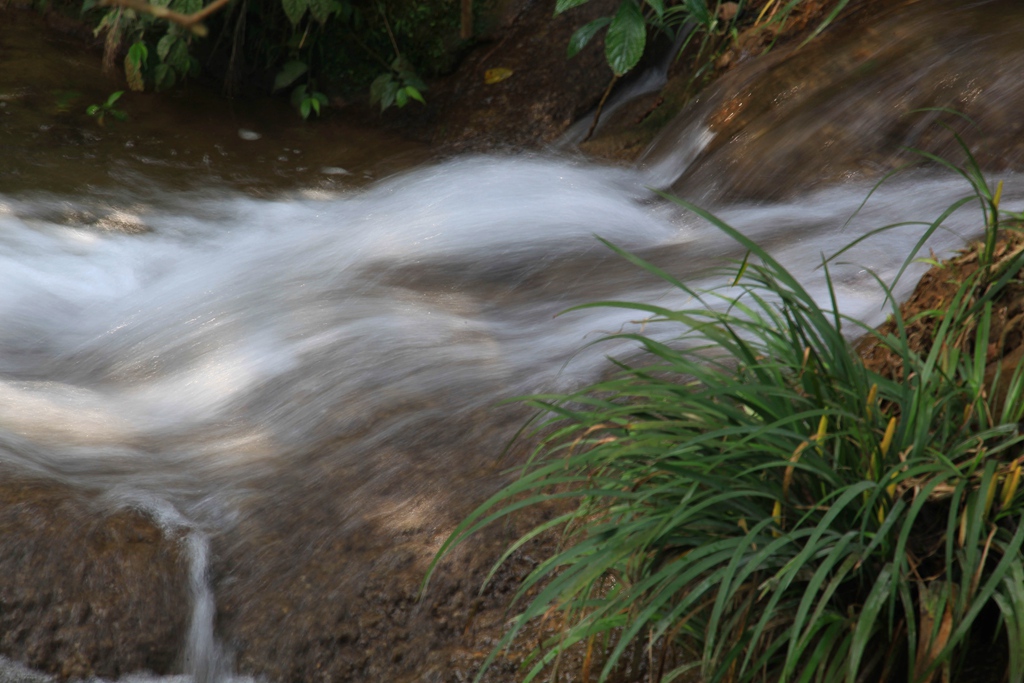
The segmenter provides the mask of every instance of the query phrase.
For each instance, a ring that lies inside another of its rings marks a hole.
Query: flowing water
[[[260,535],[333,485],[327,529],[314,519],[297,527],[312,535],[295,547],[323,547],[343,536],[353,520],[375,519],[386,544],[428,518],[482,499],[495,484],[478,473],[493,465],[516,425],[492,405],[512,395],[576,387],[606,371],[605,353],[629,354],[629,347],[584,346],[602,335],[638,327],[638,314],[608,307],[555,316],[570,306],[604,298],[689,306],[688,298],[610,253],[594,236],[645,256],[698,288],[723,284],[718,267],[743,253],[713,227],[652,194],[649,186],[668,187],[716,140],[713,128],[698,119],[650,168],[623,169],[563,156],[470,157],[423,165],[422,152],[398,142],[370,141],[380,157],[347,144],[301,146],[305,128],[286,139],[252,140],[237,131],[280,130],[273,125],[225,116],[214,133],[160,133],[153,122],[99,131],[57,112],[76,144],[49,144],[53,124],[28,141],[23,116],[60,84],[21,89],[3,101],[9,149],[0,177],[0,459],[7,468],[98,493],[109,506],[142,509],[168,533],[180,535],[188,560],[191,618],[180,667],[189,677],[206,682],[230,676],[230,651],[216,636],[217,591],[233,591],[228,569],[211,576],[211,554]],[[831,184],[792,199],[725,203],[703,195],[719,217],[764,244],[826,302],[820,259],[879,225],[934,219],[969,188],[953,175],[924,171],[884,184],[850,223],[873,184],[863,179]],[[832,272],[842,312],[871,324],[886,314],[875,280],[890,281],[923,229],[912,225],[883,233],[847,254]],[[966,210],[955,214],[928,247],[946,254],[978,231],[980,215]],[[244,557],[240,574],[265,572],[302,559]],[[1022,210],[1019,177],[1007,173],[1004,209]],[[35,674],[10,666],[0,680],[31,680]],[[902,280],[904,294],[922,265]]]

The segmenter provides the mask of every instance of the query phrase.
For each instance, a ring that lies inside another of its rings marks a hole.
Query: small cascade
[[[210,536],[190,521],[171,503],[158,495],[139,491],[114,489],[105,497],[112,507],[131,507],[140,510],[152,518],[168,537],[178,538],[188,564],[188,583],[191,605],[186,641],[183,656],[183,669],[188,683],[241,683],[250,679],[241,679],[232,675],[230,659],[215,634],[216,605],[210,573]]]
[[[613,89],[603,106],[587,113],[566,130],[555,145],[563,149],[573,149],[591,135],[598,133],[618,110],[636,99],[658,91],[668,82],[668,74],[673,63],[678,57],[680,50],[696,27],[695,21],[689,20],[677,29],[675,37],[670,44],[663,46],[658,56],[651,60],[653,63],[630,74]]]

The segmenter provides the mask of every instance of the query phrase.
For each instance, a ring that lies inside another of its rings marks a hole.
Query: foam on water
[[[609,290],[609,253],[593,236],[645,253],[672,252],[678,273],[693,280],[737,253],[734,245],[710,227],[650,197],[635,173],[553,160],[476,158],[422,169],[361,192],[323,198],[256,200],[239,196],[180,203],[176,210],[144,216],[149,233],[121,234],[33,218],[25,200],[6,202],[0,221],[0,429],[1,457],[105,487],[129,477],[135,486],[165,486],[167,479],[269,459],[325,429],[343,432],[387,404],[445,391],[448,410],[491,401],[498,395],[538,390],[555,383],[567,386],[593,375],[604,351],[579,357],[565,370],[565,360],[597,332],[615,332],[638,316],[623,310],[602,309],[551,320],[564,307],[596,298],[666,301],[673,293],[637,269]],[[871,227],[937,215],[959,187],[954,180],[929,180],[922,191],[898,185],[883,189],[850,226],[841,227],[866,194],[865,186],[839,187],[785,205],[717,207],[722,218],[774,249],[787,266],[813,280],[822,255],[833,252]],[[836,271],[844,313],[869,318],[878,298],[868,268],[884,278],[898,267],[920,232],[904,228],[874,238],[844,259],[857,265]],[[934,247],[948,250],[976,227],[976,215],[950,222],[959,234],[938,236]]]

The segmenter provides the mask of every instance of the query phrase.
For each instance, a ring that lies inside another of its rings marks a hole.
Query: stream
[[[357,611],[375,599],[367,588],[389,578],[413,585],[451,524],[504,481],[502,451],[521,423],[522,411],[497,404],[513,396],[576,388],[608,371],[607,355],[629,356],[630,345],[588,344],[607,334],[642,328],[636,312],[603,307],[557,315],[573,305],[610,299],[689,307],[690,299],[609,251],[596,235],[658,264],[698,289],[727,283],[723,268],[744,252],[712,226],[651,192],[663,188],[687,195],[766,247],[825,303],[821,259],[879,226],[933,219],[970,189],[962,178],[933,168],[907,172],[875,189],[876,176],[829,161],[828,182],[804,184],[798,174],[758,196],[736,189],[768,184],[721,162],[733,144],[781,145],[793,131],[773,121],[746,137],[715,130],[709,111],[726,95],[709,95],[682,116],[639,164],[626,168],[583,159],[571,151],[467,156],[438,162],[412,142],[335,123],[301,125],[282,107],[229,106],[199,92],[153,100],[126,96],[131,122],[97,127],[81,110],[112,89],[93,61],[44,31],[29,15],[8,13],[0,32],[0,448],[3,475],[59,485],[87,496],[96,511],[138,510],[177,543],[187,584],[186,626],[173,665],[146,680],[315,679],[310,662],[329,662],[331,647],[365,651],[325,675],[334,680],[383,680],[397,675],[375,659],[409,662],[408,680],[447,680],[425,653],[434,641],[414,633],[399,644],[366,644],[387,625],[370,624]],[[877,281],[890,282],[921,235],[921,225],[895,228],[868,239],[830,267],[840,311],[869,325],[887,314]],[[979,232],[981,214],[971,205],[953,215],[920,254],[947,255]],[[1020,177],[1003,164],[1004,210],[1024,211]],[[48,681],[48,676],[3,659],[0,681]],[[816,93],[800,111],[850,111]],[[901,281],[896,295],[905,296],[927,264],[916,264]],[[966,16],[987,15],[1007,3],[976,3]],[[407,604],[395,620],[429,618]],[[1024,22],[1015,11],[1019,61]]]

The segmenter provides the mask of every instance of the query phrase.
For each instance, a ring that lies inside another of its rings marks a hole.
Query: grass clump
[[[525,398],[540,411],[539,445],[516,481],[490,499],[460,525],[438,555],[504,515],[555,496],[573,500],[574,509],[529,531],[502,559],[544,531],[563,528],[563,543],[521,585],[517,598],[520,612],[480,672],[532,621],[558,614],[565,622],[560,636],[539,645],[527,665],[526,682],[557,665],[565,652],[578,645],[582,679],[669,680],[697,675],[702,681],[902,681],[963,680],[978,659],[1010,681],[1024,681],[1024,494],[1020,485],[1024,374],[1018,368],[1003,374],[988,333],[1004,292],[1018,281],[1024,258],[1020,239],[996,248],[1000,197],[975,173],[975,196],[985,211],[987,233],[976,257],[980,262],[937,308],[906,317],[890,294],[891,321],[886,329],[866,331],[898,372],[873,370],[858,357],[843,330],[855,322],[816,301],[786,269],[755,243],[707,212],[677,199],[750,251],[729,289],[691,293],[700,305],[686,311],[618,301],[592,305],[629,307],[650,315],[650,325],[679,325],[678,344],[639,334],[615,335],[637,341],[646,353],[643,364],[619,364],[619,374],[572,394]],[[687,287],[653,265],[620,251],[623,256],[684,291]],[[930,332],[924,345],[907,332],[924,324]]]

